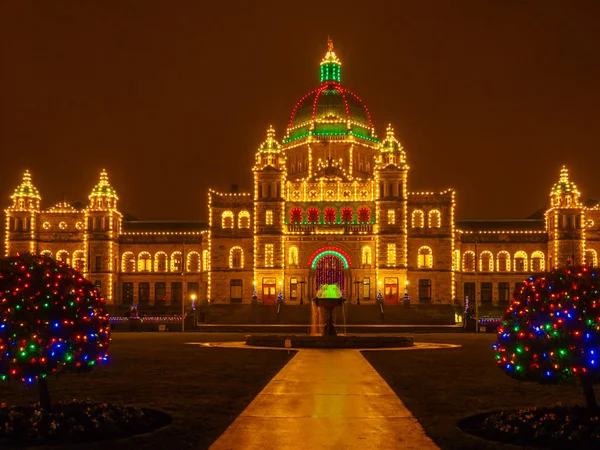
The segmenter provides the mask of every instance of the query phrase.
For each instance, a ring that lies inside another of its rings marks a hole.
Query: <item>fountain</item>
[[[318,322],[314,323],[322,316],[318,312],[321,309],[326,311],[326,320],[323,329],[322,336],[337,336],[337,334],[333,319],[333,311],[336,306],[343,306],[346,299],[343,298],[340,288],[335,284],[328,285],[324,284],[320,286],[320,287],[316,297],[313,300],[313,310],[311,328],[311,335],[317,335],[318,331]],[[315,314],[315,309],[317,313]]]

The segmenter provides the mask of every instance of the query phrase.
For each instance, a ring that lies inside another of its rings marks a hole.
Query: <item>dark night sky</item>
[[[600,84],[600,1],[394,1],[300,2],[264,1],[226,2],[144,0],[96,1],[38,1],[7,1],[0,3],[0,194],[5,206],[24,169],[30,168],[46,208],[65,197],[69,201],[86,200],[102,168],[106,168],[121,198],[120,209],[142,219],[204,219],[208,187],[226,191],[233,182],[250,189],[252,156],[272,122],[281,138],[292,108],[300,97],[318,85],[318,64],[325,51],[326,35],[332,34],[342,65],[343,84],[361,96],[370,109],[380,138],[391,121],[409,156],[409,190],[457,189],[459,217],[525,217],[546,204],[551,185],[557,178],[561,164],[568,164],[584,197],[599,198]]]

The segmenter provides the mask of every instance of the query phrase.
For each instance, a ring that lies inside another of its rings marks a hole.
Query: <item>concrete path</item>
[[[316,449],[414,449],[425,450],[438,448],[425,434],[421,426],[388,385],[357,350],[328,350],[301,350],[270,382],[210,448],[214,450],[293,449],[311,450]]]

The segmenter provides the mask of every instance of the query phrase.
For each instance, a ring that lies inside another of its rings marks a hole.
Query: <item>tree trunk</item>
[[[51,408],[51,401],[47,383],[45,378],[40,378],[38,382],[38,387],[40,403],[41,408],[49,412]]]
[[[583,390],[583,392],[586,402],[587,409],[592,413],[596,413],[598,409],[595,395],[594,390],[594,386],[592,378],[588,376],[584,376],[580,378],[580,379]]]

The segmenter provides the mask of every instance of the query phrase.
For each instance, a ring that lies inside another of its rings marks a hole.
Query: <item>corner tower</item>
[[[38,251],[37,246],[37,225],[40,208],[41,197],[37,188],[32,184],[30,172],[26,170],[23,175],[22,183],[15,190],[11,197],[12,205],[5,210],[6,215],[5,236],[5,253],[7,256],[27,252],[35,253]]]
[[[548,264],[550,268],[567,265],[578,265],[583,263],[585,249],[584,208],[580,200],[580,193],[576,185],[570,180],[568,168],[564,165],[560,172],[559,179],[550,192],[551,207],[546,213],[546,226],[548,233],[548,247],[549,259]]]

